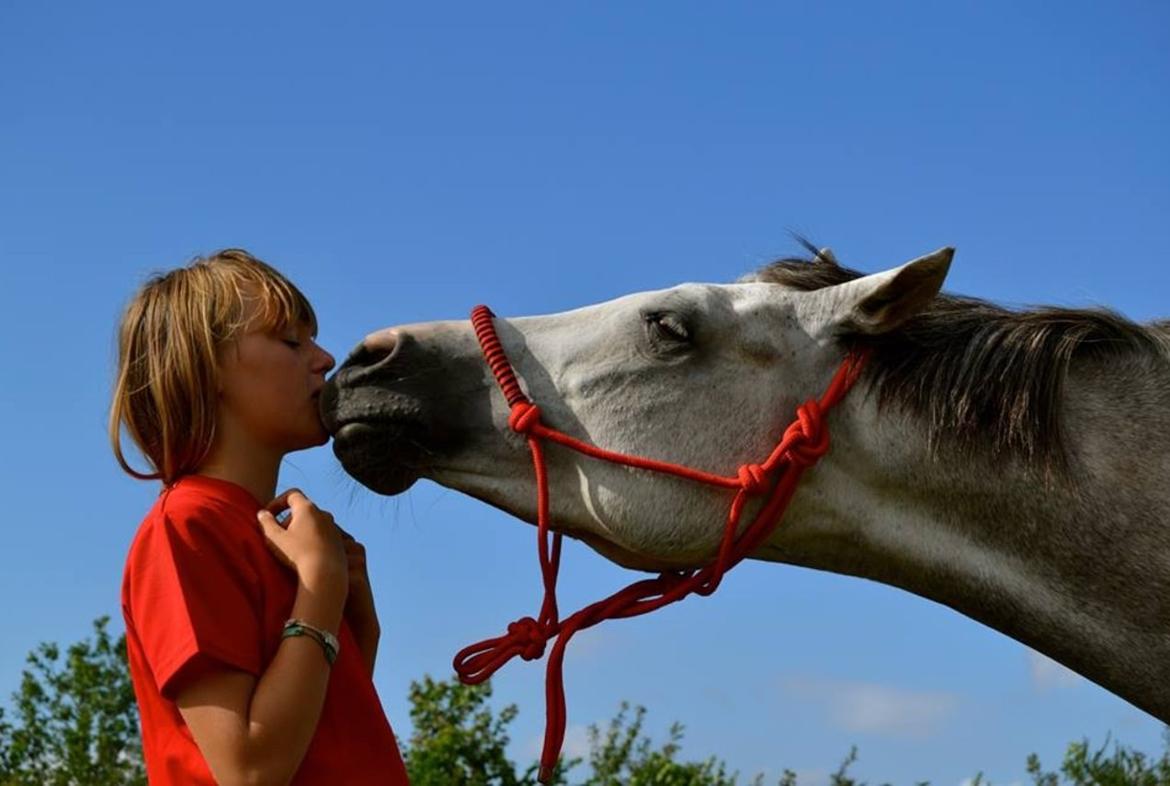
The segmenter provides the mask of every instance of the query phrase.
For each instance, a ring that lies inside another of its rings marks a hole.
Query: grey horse
[[[592,445],[728,475],[768,454],[799,403],[820,394],[847,351],[867,347],[871,357],[857,386],[828,418],[833,448],[804,477],[781,524],[751,557],[864,577],[935,600],[1027,644],[1166,722],[1170,717],[1170,321],[1139,325],[1107,310],[1048,308],[1015,312],[974,298],[939,294],[953,253],[946,248],[884,272],[864,276],[810,246],[811,258],[779,260],[729,285],[685,284],[547,316],[496,320],[497,331],[526,392],[542,408],[544,422]],[[344,469],[374,492],[395,495],[423,476],[534,523],[537,516],[531,460],[524,439],[506,426],[509,411],[466,320],[391,327],[368,335],[330,379],[320,405]],[[546,450],[554,527],[627,568],[658,570],[701,566],[715,555],[731,492],[600,461],[552,445]]]

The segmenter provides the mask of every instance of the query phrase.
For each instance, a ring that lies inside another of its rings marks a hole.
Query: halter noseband
[[[542,423],[540,409],[524,395],[493,327],[494,314],[482,304],[471,311],[471,320],[482,351],[510,407],[509,428],[526,437],[532,454],[537,487],[538,552],[545,593],[538,618],[524,617],[508,625],[507,634],[471,645],[456,654],[453,666],[463,684],[479,684],[517,654],[527,661],[542,657],[547,642],[555,638],[546,673],[547,720],[539,774],[542,784],[551,781],[563,742],[566,720],[562,667],[565,647],[575,633],[607,619],[639,616],[681,599],[691,593],[707,596],[716,590],[724,574],[757,548],[777,526],[803,472],[829,450],[829,436],[824,423],[825,414],[842,399],[859,377],[868,355],[853,352],[844,359],[820,400],[809,400],[797,408],[796,417],[764,463],[741,465],[732,478],[665,462],[608,451],[582,442]],[[563,619],[558,619],[556,587],[562,535],[554,532],[550,548],[548,479],[541,441],[546,439],[594,458],[641,469],[662,472],[735,491],[715,561],[700,569],[664,572],[654,578],[641,580]],[[741,514],[748,498],[767,494],[767,498],[751,523],[737,536]]]

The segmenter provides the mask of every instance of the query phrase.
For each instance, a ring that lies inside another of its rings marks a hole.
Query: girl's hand
[[[283,492],[256,515],[268,547],[281,562],[296,571],[298,576],[306,585],[340,591],[344,597],[347,585],[348,561],[342,535],[331,514],[320,509],[299,490],[294,488]],[[291,515],[283,522],[278,521],[275,516],[287,509],[291,511]]]

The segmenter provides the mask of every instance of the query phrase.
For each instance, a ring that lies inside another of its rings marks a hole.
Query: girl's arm
[[[176,696],[176,703],[217,782],[223,786],[287,784],[296,773],[316,729],[323,706],[330,670],[321,644],[305,635],[284,639],[264,673],[259,678],[232,668],[213,669],[187,678]],[[286,495],[293,512],[285,529],[266,511],[260,512],[260,522],[270,548],[298,573],[298,589],[291,616],[337,635],[346,600],[348,580],[344,546],[332,518],[294,490]]]

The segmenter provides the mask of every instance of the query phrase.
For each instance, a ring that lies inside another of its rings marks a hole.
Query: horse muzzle
[[[476,357],[463,363],[442,340],[442,335],[424,326],[379,330],[362,341],[326,383],[319,398],[320,418],[333,439],[333,450],[346,472],[371,490],[386,496],[401,493],[458,449],[463,424],[471,420],[468,409],[475,398],[470,387],[484,388]],[[459,374],[464,366],[475,373]]]

